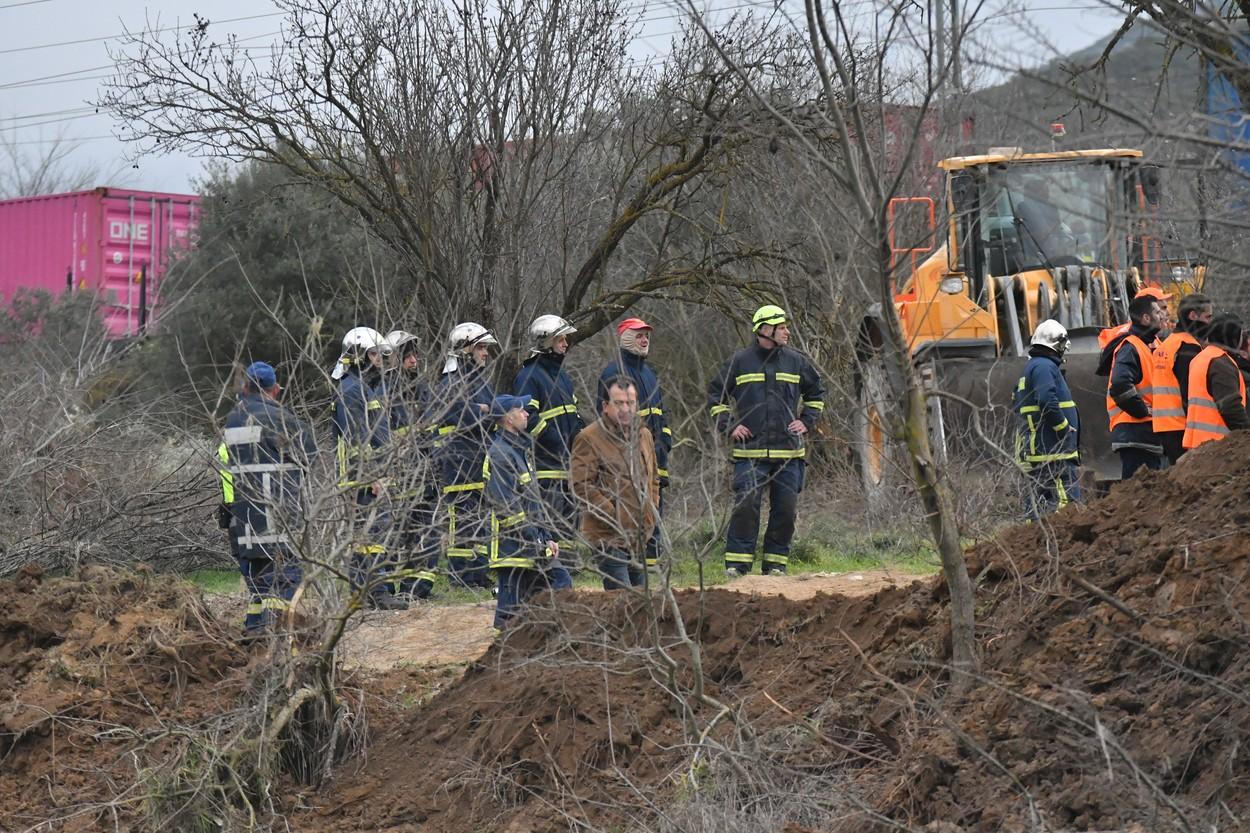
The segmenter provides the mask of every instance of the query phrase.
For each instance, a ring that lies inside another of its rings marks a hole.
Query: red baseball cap
[[[617,330],[618,337],[628,330],[644,330],[651,331],[653,328],[640,318],[629,318],[624,320],[618,325]]]
[[[1157,300],[1164,301],[1171,300],[1173,296],[1164,292],[1161,288],[1153,286],[1145,286],[1138,290],[1137,296],[1143,296],[1156,298]]]

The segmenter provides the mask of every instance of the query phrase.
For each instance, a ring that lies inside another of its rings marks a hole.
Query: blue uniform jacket
[[[530,458],[533,443],[527,435],[500,431],[492,443],[483,466],[482,476],[486,486],[486,498],[491,510],[490,566],[495,569],[518,568],[536,569],[544,566],[548,557],[545,544],[555,538],[545,529],[543,509],[538,491],[536,473]]]
[[[1032,355],[1018,382],[1012,407],[1018,416],[1017,449],[1019,461],[1027,465],[1061,461],[1073,461],[1077,460],[1080,424],[1079,415],[1069,387],[1060,369],[1060,358],[1049,350]]]
[[[527,360],[517,374],[513,387],[515,395],[528,399],[529,422],[528,431],[535,441],[534,454],[537,473],[540,479],[567,478],[573,440],[585,425],[577,410],[577,402],[571,377],[562,368],[563,356],[550,353],[540,353]]]
[[[443,374],[434,394],[428,424],[436,426],[435,457],[441,470],[444,493],[481,489],[482,466],[494,424],[481,406],[488,409],[496,396],[483,368],[475,364],[462,362],[459,369]]]
[[[733,459],[802,459],[806,455],[802,437],[788,433],[788,425],[796,418],[801,419],[809,431],[814,428],[824,408],[824,387],[815,366],[806,355],[783,345],[768,350],[756,344],[734,354],[723,366],[708,388],[708,408],[718,431],[727,435],[738,423],[747,426],[753,436],[735,444],[732,453]]]
[[[606,389],[611,380],[622,375],[632,379],[637,387],[639,415],[650,430],[654,441],[658,469],[662,483],[669,478],[668,464],[673,438],[663,407],[661,388],[658,377],[644,357],[628,352],[622,352],[620,359],[607,365],[601,374],[598,385],[598,402],[602,403],[607,397]]]
[[[427,420],[434,399],[430,386],[399,369],[388,388],[390,411],[390,435],[395,447],[395,459],[391,461],[400,484],[399,498],[405,498],[423,494],[437,493],[437,484],[433,482],[429,468],[434,437]]]
[[[316,453],[313,434],[306,424],[281,404],[261,393],[241,397],[226,419],[224,437],[227,470],[231,479],[233,499],[229,506],[238,536],[239,554],[244,558],[271,557],[289,553],[290,535],[304,516],[301,493],[304,475]]]
[[[365,487],[381,476],[379,451],[388,444],[390,437],[390,415],[385,387],[376,371],[367,371],[363,378],[358,370],[352,368],[341,380],[336,392],[332,434],[336,443],[337,466],[340,487]]]

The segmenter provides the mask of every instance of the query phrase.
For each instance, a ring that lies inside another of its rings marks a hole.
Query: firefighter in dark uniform
[[[416,336],[402,329],[387,333],[386,339],[394,351],[393,379],[388,385],[391,440],[394,454],[390,461],[396,473],[391,478],[398,531],[394,543],[399,551],[393,581],[397,582],[396,593],[403,599],[426,599],[432,594],[441,547],[435,517],[439,499],[439,484],[431,456],[432,436],[422,421],[432,407],[432,392],[419,375],[419,342]]]
[[[1057,321],[1049,319],[1040,323],[1032,336],[1028,362],[1018,382],[1012,407],[1018,417],[1017,459],[1028,478],[1029,485],[1025,508],[1027,517],[1035,520],[1080,499],[1077,474],[1080,421],[1075,402],[1060,367],[1070,343],[1066,329]]]
[[[664,410],[662,393],[658,376],[647,360],[649,352],[652,327],[639,318],[630,318],[621,322],[617,329],[620,358],[608,364],[599,377],[597,402],[602,403],[608,401],[608,387],[613,380],[625,375],[633,380],[637,388],[638,416],[652,435],[660,480],[660,512],[663,512],[664,494],[669,482],[669,457],[673,442],[673,435]],[[656,566],[661,546],[662,528],[658,522],[645,550],[645,563],[650,568]]]
[[[494,625],[497,631],[503,629],[521,606],[538,590],[572,582],[556,560],[560,550],[555,535],[546,521],[547,515],[540,497],[537,475],[532,458],[533,441],[528,432],[528,398],[500,395],[492,405],[492,416],[498,420],[499,428],[482,466],[491,526],[490,565],[497,575],[498,587]]]
[[[534,441],[534,455],[539,488],[552,525],[561,542],[568,546],[575,540],[578,528],[578,512],[570,492],[569,473],[573,442],[584,426],[571,378],[563,366],[569,347],[569,336],[577,330],[561,317],[549,314],[537,317],[530,326],[531,356],[525,360],[514,381],[513,393],[525,399],[529,418],[528,430]]]
[[[435,460],[439,466],[442,498],[441,511],[446,520],[446,548],[450,579],[453,584],[472,588],[493,589],[487,561],[489,531],[483,495],[482,467],[491,439],[490,407],[495,395],[485,370],[498,343],[486,328],[474,322],[464,322],[454,326],[449,335],[449,351],[435,395],[433,409],[427,422],[435,426]]]
[[[725,552],[726,573],[731,577],[749,573],[753,565],[763,494],[768,490],[770,506],[762,559],[763,573],[786,573],[797,508],[797,498],[803,487],[805,468],[805,435],[814,428],[824,408],[824,388],[813,362],[802,353],[789,347],[790,330],[786,311],[775,305],[764,305],[753,315],[754,344],[732,355],[709,385],[708,406],[718,433],[732,441],[734,507],[729,524]]]
[[[225,420],[224,441],[231,493],[230,509],[233,544],[237,547],[239,568],[250,595],[244,626],[246,635],[255,635],[271,624],[273,617],[286,611],[302,578],[298,555],[291,542],[298,539],[306,514],[304,478],[316,451],[312,433],[306,424],[276,400],[279,389],[274,368],[265,362],[255,362],[247,368],[239,400]]]
[[[388,551],[392,520],[383,474],[390,437],[390,416],[383,374],[384,365],[393,351],[382,335],[370,327],[355,327],[344,336],[342,354],[331,375],[339,384],[336,392],[332,431],[335,440],[339,485],[352,499],[353,543],[348,575],[354,591],[361,592],[363,604],[380,609],[405,609],[408,604],[395,595],[390,576],[394,569],[393,558]]]

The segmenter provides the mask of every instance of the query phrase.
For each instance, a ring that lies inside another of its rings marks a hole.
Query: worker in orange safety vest
[[[1233,314],[1223,313],[1214,318],[1207,329],[1207,345],[1190,364],[1188,388],[1189,396],[1186,425],[1183,444],[1186,449],[1192,449],[1207,442],[1224,439],[1231,430],[1250,430],[1250,416],[1246,409],[1246,383],[1230,352],[1239,348],[1243,342],[1243,328],[1241,320]]]
[[[1152,414],[1154,430],[1159,439],[1169,463],[1174,464],[1184,452],[1183,439],[1185,433],[1189,367],[1193,359],[1202,349],[1197,333],[1205,329],[1212,319],[1213,307],[1210,297],[1196,293],[1184,297],[1177,308],[1177,328],[1153,350],[1154,405]]]
[[[1163,449],[1153,429],[1152,411],[1154,402],[1153,357],[1150,346],[1167,317],[1167,310],[1153,296],[1140,294],[1129,304],[1130,330],[1122,339],[1104,349],[1103,360],[1110,354],[1110,368],[1106,399],[1112,448],[1121,458],[1122,479],[1129,479],[1141,466],[1157,470],[1163,468]]]

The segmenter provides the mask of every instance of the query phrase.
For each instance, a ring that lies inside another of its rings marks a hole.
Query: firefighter
[[[222,501],[218,508],[218,524],[220,528],[226,531],[231,557],[237,560],[239,556],[239,550],[232,506],[234,499],[233,476],[229,469],[229,455],[227,443],[221,442],[217,450],[217,469],[219,474],[222,493]]]
[[[316,452],[313,436],[307,425],[276,400],[280,390],[273,367],[259,360],[247,367],[238,402],[226,418],[223,444],[226,450],[226,468],[231,488],[229,505],[240,570],[250,596],[244,623],[245,635],[256,635],[272,623],[272,618],[285,612],[302,578],[297,552],[292,546],[305,517],[304,476]]]
[[[1049,319],[1040,323],[1032,336],[1028,362],[1017,384],[1013,407],[1018,416],[1017,448],[1018,460],[1030,481],[1025,515],[1034,521],[1078,499],[1077,469],[1080,422],[1077,408],[1060,366],[1071,343],[1066,329],[1057,321]]]
[[[1213,318],[1206,330],[1207,344],[1191,363],[1189,371],[1188,389],[1189,395],[1185,433],[1183,439],[1184,448],[1191,449],[1207,442],[1224,439],[1231,430],[1250,430],[1250,417],[1247,413],[1246,383],[1231,353],[1244,343],[1243,325],[1238,317],[1229,313],[1222,313]]]
[[[560,550],[556,536],[544,520],[547,516],[541,501],[538,479],[532,458],[534,442],[527,431],[530,418],[528,398],[518,396],[500,396],[491,405],[491,415],[498,421],[499,429],[482,466],[482,477],[486,484],[486,500],[490,510],[491,541],[490,546],[490,566],[496,573],[498,585],[494,627],[500,632],[515,615],[518,608],[538,590],[555,585],[556,573],[564,573],[556,560]]]
[[[419,342],[416,336],[404,330],[394,330],[385,337],[394,351],[393,383],[388,385],[391,439],[395,454],[391,462],[398,474],[394,495],[398,527],[396,542],[402,553],[394,579],[399,584],[395,592],[403,599],[426,599],[432,594],[440,551],[439,537],[436,533],[436,514],[439,498],[439,485],[431,458],[431,443],[422,421],[433,405],[430,387],[420,378],[419,359]]]
[[[1213,313],[1212,302],[1207,296],[1195,293],[1184,297],[1178,306],[1176,329],[1153,350],[1154,405],[1152,413],[1152,424],[1169,464],[1175,464],[1184,452],[1183,439],[1185,433],[1189,366],[1193,359],[1203,349],[1195,333],[1210,323]]]
[[[563,367],[569,346],[569,336],[577,330],[560,316],[542,314],[530,324],[531,355],[523,364],[514,381],[513,392],[526,400],[529,417],[528,431],[535,441],[534,454],[539,490],[559,540],[567,544],[574,539],[577,528],[577,511],[570,494],[568,482],[572,443],[585,424],[578,412],[572,379]]]
[[[349,576],[354,590],[363,594],[363,602],[372,607],[390,610],[407,608],[407,604],[396,596],[389,575],[395,567],[388,555],[387,539],[391,531],[391,516],[382,478],[385,451],[390,439],[390,416],[383,374],[384,365],[394,350],[377,330],[367,327],[356,327],[345,333],[341,355],[331,375],[338,383],[333,424],[340,488],[347,490],[355,502],[352,520],[354,531]]]
[[[492,424],[490,409],[495,396],[486,369],[498,342],[490,331],[475,322],[463,322],[453,327],[448,338],[449,353],[443,367],[429,423],[436,425],[435,457],[440,473],[443,512],[447,526],[446,550],[450,577],[453,584],[471,588],[494,589],[487,568],[488,524],[483,499],[482,465],[489,445]]]
[[[732,355],[709,385],[708,406],[718,433],[732,441],[734,507],[728,529],[725,558],[727,576],[734,577],[750,572],[753,563],[763,492],[769,491],[770,509],[761,566],[764,573],[785,573],[794,529],[798,496],[802,489],[805,470],[804,436],[814,428],[824,407],[824,389],[815,366],[807,356],[789,347],[790,333],[788,318],[783,308],[771,304],[760,307],[753,316],[754,344]]]
[[[1166,309],[1155,297],[1139,293],[1129,304],[1130,328],[1122,337],[1111,342],[1103,352],[1102,362],[1109,360],[1109,374],[1106,401],[1111,437],[1111,448],[1121,456],[1122,479],[1128,479],[1140,468],[1161,469],[1163,465],[1163,449],[1153,428],[1152,409],[1154,400],[1153,377],[1154,362],[1150,347],[1167,317]]]
[[[598,384],[598,400],[601,404],[609,400],[607,388],[611,381],[625,374],[636,384],[639,411],[637,415],[652,435],[660,479],[659,506],[662,515],[664,502],[664,494],[669,482],[668,463],[673,441],[673,435],[663,408],[663,400],[658,376],[647,360],[652,332],[652,327],[639,318],[630,318],[621,322],[617,327],[619,359],[608,364],[601,373]],[[648,568],[657,566],[661,543],[661,528],[658,522],[645,550],[645,561]]]

